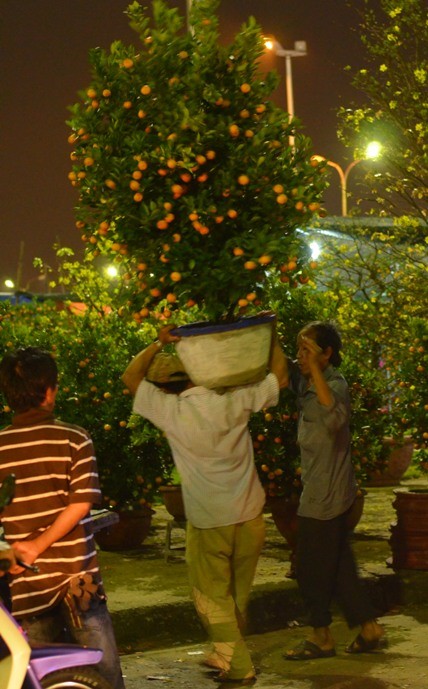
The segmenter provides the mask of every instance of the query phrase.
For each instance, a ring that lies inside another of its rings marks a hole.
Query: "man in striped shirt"
[[[36,565],[38,572],[15,565],[11,570],[12,611],[33,642],[56,641],[64,629],[75,643],[103,649],[103,659],[98,668],[115,689],[123,689],[124,685],[113,630],[100,575],[92,529],[90,508],[101,500],[96,460],[91,438],[84,429],[55,419],[54,412],[58,375],[56,363],[50,354],[33,346],[6,355],[0,365],[0,388],[15,414],[11,425],[0,431],[0,484],[11,472],[17,477],[14,499],[1,516],[6,539],[13,548],[16,558],[28,565]]]

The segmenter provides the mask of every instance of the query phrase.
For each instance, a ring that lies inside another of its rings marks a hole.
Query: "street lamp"
[[[266,37],[264,41],[266,49],[271,50],[278,56],[285,58],[285,73],[286,95],[286,102],[290,123],[294,116],[294,103],[293,90],[292,67],[291,58],[305,56],[307,53],[307,46],[306,41],[296,41],[294,44],[294,50],[290,50],[284,49],[282,45],[273,37]],[[292,148],[294,145],[294,137],[290,135],[289,139],[289,143]]]
[[[348,198],[347,185],[348,176],[352,169],[358,164],[369,159],[375,160],[380,154],[381,150],[381,145],[377,142],[373,141],[367,145],[364,157],[354,160],[344,169],[337,163],[319,155],[312,156],[312,159],[320,162],[324,161],[338,172],[340,180],[341,198],[341,208],[342,216],[347,217],[347,202]]]

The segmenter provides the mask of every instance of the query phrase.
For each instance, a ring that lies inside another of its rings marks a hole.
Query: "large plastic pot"
[[[176,349],[193,383],[209,388],[214,388],[244,385],[262,380],[266,374],[272,342],[272,330],[275,319],[275,314],[265,314],[257,316],[241,318],[232,323],[214,324],[206,321],[178,327],[171,332],[181,337],[181,341],[177,342]]]

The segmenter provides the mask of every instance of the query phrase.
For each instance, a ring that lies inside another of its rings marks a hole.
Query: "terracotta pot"
[[[384,444],[391,447],[387,465],[381,473],[377,474],[372,474],[366,484],[368,487],[395,486],[399,485],[403,476],[410,464],[413,452],[413,442],[410,436],[404,439],[404,445],[397,446],[392,438],[386,437],[382,440]]]
[[[160,486],[159,490],[168,513],[177,521],[183,521],[186,519],[183,499],[181,485],[175,484],[177,485],[170,485]]]
[[[397,513],[397,522],[390,526],[391,536],[389,541],[392,551],[391,566],[395,569],[407,569],[428,570],[428,490],[394,490],[395,498],[393,505]]]
[[[136,549],[140,547],[147,536],[148,536],[151,525],[153,511],[149,507],[144,509],[129,511],[118,511],[119,517],[118,522],[100,531],[95,534],[95,539],[100,548],[107,551],[116,551]]]

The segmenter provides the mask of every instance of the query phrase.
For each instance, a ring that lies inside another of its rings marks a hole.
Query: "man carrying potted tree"
[[[252,443],[248,427],[249,418],[252,413],[278,403],[279,389],[286,384],[286,360],[275,336],[272,350],[269,373],[261,382],[228,390],[222,393],[193,384],[176,356],[162,354],[162,366],[156,363],[157,356],[164,345],[177,342],[179,338],[170,333],[174,326],[170,325],[160,330],[158,340],[147,347],[132,360],[122,378],[134,396],[134,411],[157,425],[166,434],[182,482],[183,496],[187,520],[187,539],[186,556],[195,607],[212,640],[213,650],[204,663],[218,672],[217,681],[252,683],[255,678],[255,670],[242,634],[247,603],[258,559],[264,540],[264,523],[262,513],[265,497],[254,463]]]

